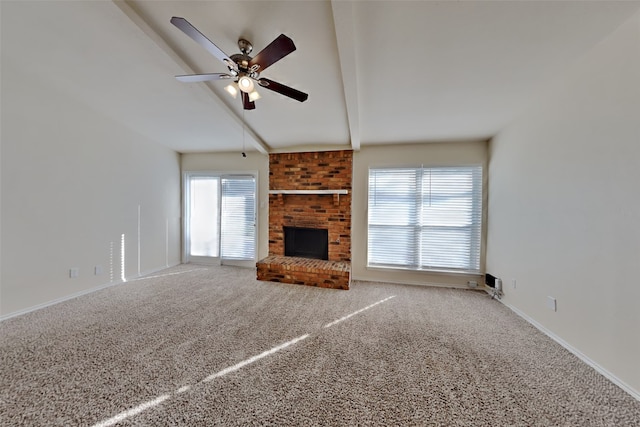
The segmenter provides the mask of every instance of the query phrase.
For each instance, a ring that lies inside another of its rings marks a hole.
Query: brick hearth
[[[351,267],[349,262],[331,261],[296,257],[272,255],[262,260],[257,264],[259,280],[314,286],[325,288],[340,289],[349,289],[350,275],[350,271]]]
[[[269,155],[269,187],[272,192],[269,196],[269,257],[259,261],[257,265],[257,280],[281,282],[340,289],[349,289],[350,279],[351,244],[351,220],[352,150],[337,151],[273,154]],[[284,226],[327,229],[329,242],[328,261],[284,256]],[[307,194],[285,194],[291,190],[295,191],[304,190]],[[322,193],[339,189],[342,194]]]

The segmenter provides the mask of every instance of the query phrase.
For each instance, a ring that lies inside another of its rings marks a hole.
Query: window
[[[401,268],[415,270],[441,270],[480,273],[480,260],[482,209],[482,166],[459,167],[415,168],[382,168],[369,170],[368,221],[368,266]]]
[[[231,260],[255,260],[255,241],[256,237],[255,228],[256,217],[255,198],[255,178],[246,176],[238,176],[234,177],[222,177],[221,220],[221,258]]]

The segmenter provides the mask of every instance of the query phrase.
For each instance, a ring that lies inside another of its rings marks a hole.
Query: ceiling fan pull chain
[[[248,157],[246,156],[245,147],[245,125],[246,127],[245,120],[245,110],[243,107],[242,112],[242,157],[244,158]]]

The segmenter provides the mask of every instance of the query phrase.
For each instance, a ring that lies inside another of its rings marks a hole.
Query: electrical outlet
[[[516,279],[512,279],[511,283],[512,289],[516,289]]]
[[[550,296],[547,297],[546,305],[549,309],[555,312],[557,311],[557,303],[556,299]]]
[[[79,275],[79,268],[71,268],[69,271],[69,277],[72,278],[77,278]]]
[[[472,288],[476,288],[478,286],[478,282],[476,281],[471,280],[469,281],[468,282],[468,286]]]
[[[102,265],[96,265],[94,268],[94,274],[95,276],[99,276],[103,274],[103,269]]]

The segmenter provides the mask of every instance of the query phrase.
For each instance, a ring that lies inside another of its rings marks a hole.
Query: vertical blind
[[[221,239],[220,246],[221,258],[231,260],[250,260],[255,259],[255,237],[256,229],[255,225],[256,219],[255,198],[256,186],[254,177],[250,176],[222,177],[221,224]]]
[[[416,168],[378,168],[369,170],[368,223],[368,266],[401,268],[415,270],[448,270],[479,273],[482,223],[482,166],[463,166],[458,167]]]

